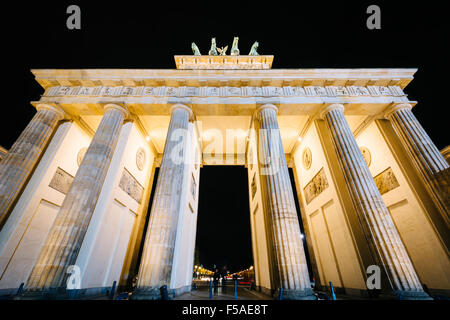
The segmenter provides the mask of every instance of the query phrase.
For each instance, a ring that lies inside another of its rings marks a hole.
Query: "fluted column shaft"
[[[105,106],[105,113],[92,140],[59,211],[47,237],[38,259],[29,277],[26,287],[27,291],[49,291],[57,293],[66,287],[67,268],[75,263],[105,179],[119,136],[127,110],[117,105],[110,104]]]
[[[137,289],[133,295],[133,299],[156,299],[160,297],[160,287],[164,285],[170,285],[176,237],[183,185],[186,146],[188,139],[188,125],[192,111],[184,105],[174,105],[173,107],[157,183],[150,215],[149,223],[145,238],[144,249],[139,269]]]
[[[50,105],[41,104],[36,107],[37,112],[25,129],[10,149],[5,157],[0,163],[0,228],[4,225],[12,205],[25,184],[37,162],[44,150],[46,145],[57,126],[59,120],[63,119],[64,115],[63,111]]]
[[[405,103],[394,106],[388,109],[385,116],[390,121],[398,135],[406,147],[413,160],[430,188],[438,203],[445,213],[445,221],[449,224],[450,198],[449,187],[450,189],[449,165],[443,156],[439,151],[414,115],[410,104]]]
[[[275,253],[276,267],[280,284],[283,289],[283,298],[288,299],[315,299],[311,286],[298,218],[289,174],[277,121],[277,108],[272,105],[264,105],[258,110],[259,130],[258,156],[259,158],[261,186],[265,193],[265,205],[269,213],[273,246]]]
[[[360,150],[344,115],[344,106],[336,104],[327,107],[321,115],[325,121],[330,132],[339,163],[346,180],[346,183],[358,215],[359,220],[374,257],[385,271],[391,287],[389,291],[411,299],[419,299],[428,297],[424,292],[418,277],[393,221]]]

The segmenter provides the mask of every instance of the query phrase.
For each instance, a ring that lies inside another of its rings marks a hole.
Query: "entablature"
[[[393,103],[415,103],[409,101],[406,95],[399,86],[318,86],[296,87],[289,86],[281,87],[185,87],[151,87],[141,86],[137,87],[125,86],[112,87],[108,86],[87,87],[77,86],[58,86],[48,88],[40,100],[41,103],[56,103],[62,106],[67,113],[74,115],[97,114],[95,105],[101,105],[106,101],[114,103],[121,103],[137,106],[138,114],[168,115],[169,105],[175,103],[181,103],[193,106],[193,110],[201,115],[246,115],[251,114],[256,106],[266,103],[272,103],[280,106],[280,114],[293,115],[300,115],[311,114],[318,106],[329,103],[339,103],[349,105],[345,113],[373,115],[383,111],[385,107]]]
[[[406,69],[291,69],[247,70],[185,70],[163,69],[36,69],[32,70],[37,82],[45,89],[57,86],[75,86],[89,87],[108,86],[113,87],[122,86],[137,87],[141,86],[158,87],[227,87],[266,87],[270,86],[277,87],[292,86],[292,87],[321,86],[397,86],[404,89],[412,79],[417,69],[409,68]]]

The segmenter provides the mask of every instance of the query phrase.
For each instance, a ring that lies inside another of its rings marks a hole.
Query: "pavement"
[[[251,290],[247,287],[237,287],[237,300],[273,300],[273,298],[257,291]],[[208,287],[199,287],[199,288],[178,296],[173,300],[210,300]],[[211,300],[235,300],[234,293],[234,288],[233,284],[228,286],[220,287],[213,291],[212,298]]]

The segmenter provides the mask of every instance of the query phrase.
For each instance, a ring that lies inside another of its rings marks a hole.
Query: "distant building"
[[[2,160],[6,155],[8,151],[8,150],[1,146],[0,147],[0,160]]]

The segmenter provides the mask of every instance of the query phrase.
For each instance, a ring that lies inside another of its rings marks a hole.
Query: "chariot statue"
[[[218,55],[225,56],[228,48],[228,46],[222,47],[217,47],[216,42],[216,38],[212,38],[211,41],[211,46],[208,55]],[[239,37],[234,37],[231,50],[230,51],[230,55],[234,56],[239,55],[240,55],[240,51],[238,47],[238,45]],[[255,41],[252,46],[248,55],[251,56],[258,56],[259,54],[257,51],[259,45],[258,41]],[[196,44],[192,41],[192,50],[195,56],[200,56],[201,54],[199,49]]]
[[[193,41],[191,46],[194,54],[194,55],[199,56],[201,55],[200,51],[197,45],[196,45]]]
[[[226,52],[228,48],[228,46],[224,46],[226,47],[218,48],[217,49],[221,56],[222,55],[226,55]]]
[[[232,55],[239,55],[240,53],[239,49],[238,48],[238,42],[239,38],[238,37],[234,37],[233,43],[232,46],[230,53]]]
[[[208,53],[208,55],[218,55],[218,53],[216,45],[216,40],[217,39],[213,38],[211,40],[211,45],[210,49]]]
[[[259,55],[257,51],[257,49],[259,45],[260,44],[256,41],[255,41],[250,50],[249,55],[252,56],[257,56]]]

